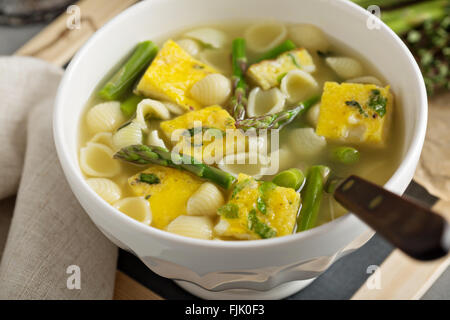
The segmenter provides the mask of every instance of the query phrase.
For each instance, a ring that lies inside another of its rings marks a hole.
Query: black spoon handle
[[[450,245],[450,229],[445,219],[441,216],[415,203],[401,197],[357,176],[351,176],[340,183],[334,193],[335,199],[342,205],[356,215],[373,229],[401,250],[412,257],[421,260],[430,260],[440,258],[448,253]]]

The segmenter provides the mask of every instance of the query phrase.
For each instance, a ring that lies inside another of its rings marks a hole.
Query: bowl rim
[[[325,233],[339,224],[343,224],[353,219],[354,215],[349,212],[336,219],[309,230],[286,236],[266,239],[239,241],[215,241],[191,238],[175,234],[149,226],[137,221],[116,209],[105,201],[90,188],[82,174],[81,170],[69,156],[70,152],[64,142],[60,133],[63,129],[60,119],[62,120],[64,95],[73,74],[91,46],[113,25],[122,23],[126,18],[154,1],[145,1],[134,4],[109,21],[92,35],[72,59],[64,73],[56,95],[53,116],[53,134],[58,156],[67,180],[72,180],[68,177],[73,177],[72,183],[86,191],[90,201],[96,201],[101,208],[110,219],[114,219],[125,227],[152,237],[157,237],[164,241],[177,245],[189,245],[212,249],[233,250],[242,250],[266,247],[274,247],[298,241]],[[428,104],[425,86],[420,69],[412,54],[400,38],[385,23],[380,20],[381,29],[394,39],[405,57],[413,67],[416,79],[414,79],[418,86],[420,99],[419,105],[421,106],[414,128],[410,144],[400,164],[384,186],[388,189],[395,189],[396,182],[411,169],[411,165],[415,168],[420,156],[426,133]],[[371,16],[369,12],[352,2],[345,0],[333,0],[367,18]]]

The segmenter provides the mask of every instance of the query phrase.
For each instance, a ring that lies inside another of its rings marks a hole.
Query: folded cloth
[[[0,272],[0,299],[111,299],[113,294],[117,257],[117,247],[102,235],[82,209],[71,191],[60,166],[55,149],[52,131],[52,115],[54,98],[63,70],[37,59],[21,57],[0,57],[0,211],[0,223],[9,223],[7,205],[1,205],[4,199],[17,193],[16,202],[9,229],[4,225],[0,226],[0,232],[9,232],[1,255]],[[0,239],[5,239],[5,235],[0,234]],[[0,242],[0,251],[3,246]]]

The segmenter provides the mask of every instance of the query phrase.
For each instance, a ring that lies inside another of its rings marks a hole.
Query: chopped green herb
[[[373,91],[372,89],[371,95],[369,99],[368,106],[382,118],[386,113],[386,109],[387,99],[381,95],[380,91],[378,89],[374,89]]]
[[[246,179],[236,183],[236,184],[233,190],[231,197],[232,199],[236,197],[235,196],[247,186],[248,186],[251,181],[250,179]]]
[[[353,107],[358,109],[359,113],[365,117],[368,117],[368,115],[364,110],[360,104],[360,103],[354,100],[350,100],[352,101],[347,101],[344,103],[348,106]]]
[[[235,219],[239,217],[239,209],[237,205],[233,203],[227,203],[218,209],[218,213],[228,219]]]
[[[268,192],[276,188],[276,185],[273,183],[268,181],[264,181],[259,187],[260,196],[257,199],[256,206],[259,211],[264,214],[268,213],[267,212],[267,206]]]
[[[276,231],[258,219],[257,214],[255,209],[252,209],[248,214],[248,228],[253,231],[262,238],[264,239],[271,238],[276,236]]]
[[[156,184],[160,183],[160,179],[154,174],[150,173],[151,174],[141,173],[139,177],[139,181],[142,182],[149,184]]]
[[[261,213],[266,214],[267,212],[267,208],[265,200],[263,196],[259,196],[257,199],[257,201],[256,205],[258,209]]]
[[[301,66],[297,60],[297,57],[291,52],[289,53],[288,54],[288,55],[291,59],[293,63],[297,68],[301,68]]]

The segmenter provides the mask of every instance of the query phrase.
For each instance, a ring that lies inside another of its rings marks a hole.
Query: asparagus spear
[[[237,121],[235,122],[236,127],[241,129],[245,131],[251,129],[280,129],[294,120],[298,116],[303,114],[319,101],[320,96],[313,96],[313,97],[301,103],[296,107],[289,110],[285,110],[274,114],[269,114],[261,116],[249,118]]]
[[[139,145],[133,145],[122,148],[114,156],[114,158],[140,165],[151,164],[155,164],[174,168],[187,171],[199,177],[210,181],[226,189],[229,189],[233,183],[235,179],[232,175],[226,172],[199,162],[192,157],[173,153],[164,148],[155,146]]]
[[[277,57],[281,54],[288,51],[292,50],[296,48],[296,46],[291,40],[287,40],[282,43],[276,47],[261,55],[254,63],[260,62],[260,61],[264,60],[273,59]]]
[[[299,215],[297,219],[297,232],[304,231],[313,228],[316,224],[318,214],[321,202],[323,196],[324,186],[327,180],[330,170],[328,167],[319,165],[317,166],[312,166],[308,171],[305,185],[301,192],[302,198],[302,207]]]
[[[334,148],[331,152],[331,158],[333,161],[348,165],[353,164],[359,161],[360,155],[359,151],[356,149],[352,147],[341,146]]]
[[[411,5],[406,7],[384,12],[382,12],[382,19],[392,30],[398,34],[402,34],[422,24],[428,20],[439,20],[448,15],[448,8],[449,4],[448,0],[432,0]]]
[[[248,86],[245,80],[245,74],[247,66],[246,48],[246,44],[245,39],[241,38],[235,38],[232,43],[232,64],[233,74],[232,79],[234,90],[234,95],[231,100],[231,110],[233,115],[236,120],[241,120],[245,118],[245,115],[247,103],[247,92]]]
[[[158,51],[158,47],[151,41],[145,41],[140,43],[139,43],[131,56],[125,63],[108,81],[98,93],[101,98],[108,100],[117,100],[124,96],[130,89],[137,79],[147,66],[154,58]]]
[[[300,169],[296,168],[290,168],[290,169],[282,171],[275,176],[272,181],[274,183],[279,186],[285,187],[287,188],[291,188],[295,190],[299,190],[303,185],[305,180],[305,177],[303,173]]]

